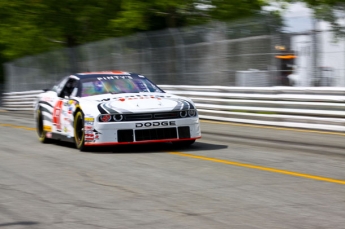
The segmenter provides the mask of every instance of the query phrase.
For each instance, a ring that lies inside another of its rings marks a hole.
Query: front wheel
[[[36,124],[36,128],[39,139],[39,141],[43,143],[47,143],[51,142],[51,139],[49,138],[47,138],[47,131],[44,130],[44,128],[43,117],[42,112],[39,108],[37,111]]]
[[[74,118],[74,138],[76,146],[76,148],[80,150],[81,151],[86,151],[87,147],[85,145],[85,140],[84,121],[84,116],[82,112],[83,111],[77,111],[77,112]]]

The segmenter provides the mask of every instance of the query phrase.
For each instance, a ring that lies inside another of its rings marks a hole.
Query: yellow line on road
[[[203,160],[210,161],[218,163],[226,164],[235,166],[248,168],[275,173],[279,173],[281,174],[310,179],[328,182],[331,183],[335,183],[345,185],[345,180],[340,180],[324,177],[307,174],[300,173],[291,171],[283,170],[272,168],[261,166],[243,163],[232,161],[225,160],[197,155],[178,152],[167,152],[170,154],[186,157]],[[15,128],[28,130],[33,131],[37,130],[34,128],[23,126],[19,126],[17,125],[0,123],[0,126]]]
[[[13,128],[22,129],[34,131],[37,129],[35,128],[33,128],[25,126],[21,126],[10,124],[8,124],[0,123],[0,126],[9,127]]]
[[[345,136],[345,133],[336,132],[326,131],[308,130],[304,129],[290,128],[279,127],[269,126],[260,125],[250,124],[246,124],[227,122],[214,121],[206,120],[200,120],[201,122],[214,124],[229,125],[235,126],[250,127],[268,129],[281,130],[292,131],[310,133],[314,133],[323,134],[334,135]]]
[[[345,185],[345,180],[340,180],[324,177],[307,174],[300,173],[291,171],[283,170],[272,168],[255,165],[243,163],[232,161],[224,160],[215,158],[211,158],[203,156],[178,152],[169,152],[169,154],[171,154],[185,157],[203,160],[210,161],[218,163],[226,164],[235,166],[242,167],[259,170],[275,173],[278,173],[297,177],[301,177],[309,179],[323,181],[331,183],[335,183]]]

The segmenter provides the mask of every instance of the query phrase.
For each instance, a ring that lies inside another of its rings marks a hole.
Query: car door
[[[64,85],[62,86],[60,92],[59,90],[58,95],[53,111],[53,123],[56,132],[62,135],[73,137],[73,112],[75,105],[75,101],[71,100],[70,97],[74,90],[76,86],[76,79],[72,78],[68,78],[65,82],[64,80]]]

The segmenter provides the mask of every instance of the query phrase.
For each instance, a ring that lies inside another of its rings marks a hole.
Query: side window
[[[70,96],[71,97],[80,97],[81,95],[81,84],[80,80],[75,80],[75,82],[73,84],[74,87],[72,92]]]
[[[64,97],[69,97],[72,95],[72,91],[74,93],[74,97],[77,93],[78,89],[77,90],[77,85],[78,81],[75,79],[70,79],[72,78],[68,79],[63,88],[59,96],[59,97],[66,98]]]
[[[62,80],[51,89],[56,92],[58,95],[59,97],[62,90],[68,79],[68,77],[66,77]]]

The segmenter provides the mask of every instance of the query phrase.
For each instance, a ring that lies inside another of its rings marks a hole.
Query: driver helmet
[[[95,91],[99,92],[103,91],[103,87],[104,87],[102,82],[100,81],[95,81],[94,83],[94,87]]]

